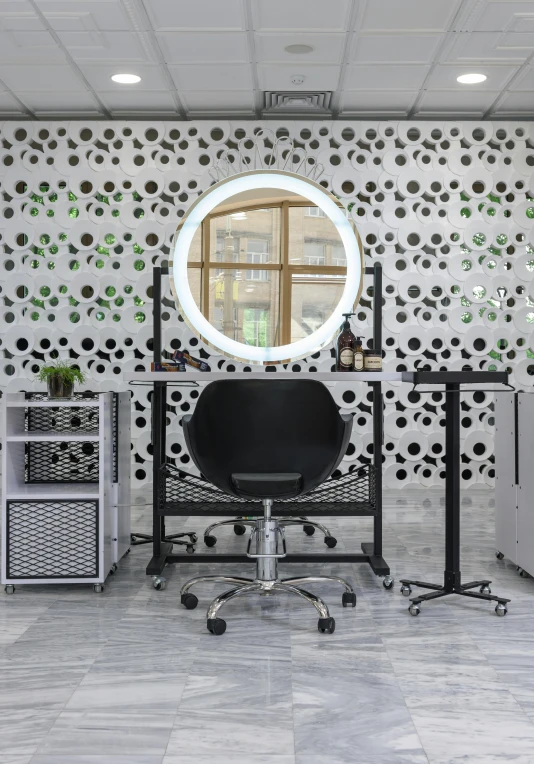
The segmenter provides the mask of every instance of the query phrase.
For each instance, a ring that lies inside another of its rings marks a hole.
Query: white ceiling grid
[[[332,116],[346,118],[532,118],[534,114],[534,0],[293,0],[9,0],[0,0],[0,115],[4,117],[136,118],[159,117],[181,119],[209,117],[262,118],[265,92],[331,92]],[[469,88],[456,82],[457,75],[472,71],[485,73],[487,81]],[[121,70],[138,74],[142,79],[138,86],[117,85],[109,78]],[[291,44],[311,44],[313,52],[294,56],[284,49]],[[296,86],[290,82],[293,75],[303,75],[304,83]]]

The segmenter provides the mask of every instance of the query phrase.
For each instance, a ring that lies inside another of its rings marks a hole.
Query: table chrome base
[[[400,579],[401,586],[400,591],[402,595],[409,596],[412,592],[412,586],[416,586],[421,588],[433,590],[426,594],[417,596],[410,599],[410,605],[408,609],[411,615],[415,616],[419,615],[421,603],[436,599],[453,594],[488,601],[493,601],[497,603],[495,609],[496,615],[503,616],[507,614],[507,604],[511,600],[491,594],[490,580],[479,580],[470,582],[464,585],[460,582],[449,582],[443,585],[407,579]],[[478,588],[478,593],[470,590]]]

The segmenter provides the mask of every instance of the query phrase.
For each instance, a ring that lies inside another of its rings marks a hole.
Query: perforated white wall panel
[[[254,135],[261,127],[292,139],[300,146],[298,162],[317,163],[318,180],[348,204],[364,243],[368,264],[381,258],[385,273],[384,342],[386,350],[385,368],[508,368],[516,385],[529,388],[534,380],[532,277],[534,273],[534,125],[530,123],[193,122],[151,123],[137,122],[3,123],[0,168],[3,195],[0,276],[2,315],[0,384],[4,390],[40,389],[33,377],[55,348],[64,357],[77,357],[92,390],[122,389],[121,371],[150,366],[151,304],[148,292],[153,264],[166,264],[177,223],[193,199],[213,182],[213,165],[222,150],[240,145],[257,167],[269,152]],[[406,385],[387,385],[385,482],[389,487],[414,483],[428,486],[442,483],[443,396],[415,396]],[[491,394],[467,393],[463,408],[464,485],[493,483]],[[365,384],[356,388],[338,384],[332,392],[344,410],[357,412],[352,442],[342,468],[345,472],[359,458],[371,457],[372,431]],[[148,387],[133,387],[134,488],[151,481]],[[184,448],[179,417],[194,405],[196,390],[173,390],[167,454],[195,473]],[[165,346],[179,345],[198,355],[199,343],[178,317],[167,285],[164,324]],[[355,324],[366,339],[371,337],[372,319],[366,281]],[[333,361],[329,349],[289,367],[296,371],[308,368],[329,369]],[[240,367],[207,349],[213,368]]]

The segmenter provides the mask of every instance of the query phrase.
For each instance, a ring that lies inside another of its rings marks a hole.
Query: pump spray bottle
[[[356,337],[352,332],[350,326],[350,318],[355,313],[344,313],[345,319],[342,329],[337,341],[336,371],[349,372],[353,370],[354,358],[354,353],[356,341]]]

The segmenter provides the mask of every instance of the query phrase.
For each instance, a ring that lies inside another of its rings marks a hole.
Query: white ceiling
[[[173,117],[178,118],[263,117],[264,91],[331,91],[330,106],[332,117],[387,118],[532,118],[534,114],[534,0],[0,0],[0,117],[75,118]],[[117,85],[109,78],[116,72],[137,73],[143,80],[136,86]],[[455,80],[460,73],[482,72],[488,79],[480,85],[462,86]],[[284,47],[297,43],[313,46],[312,53],[292,56]],[[290,83],[293,75],[305,77],[300,87]]]

